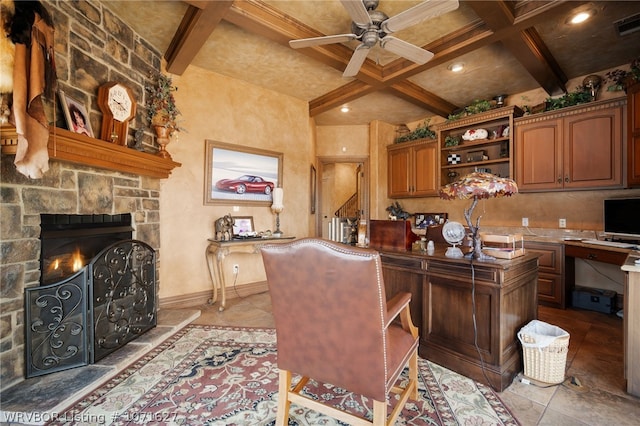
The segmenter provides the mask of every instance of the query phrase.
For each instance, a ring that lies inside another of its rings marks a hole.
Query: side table
[[[231,253],[240,253],[255,254],[259,253],[261,246],[267,243],[275,243],[281,241],[287,241],[295,239],[292,235],[287,237],[271,238],[252,238],[224,241],[220,241],[213,239],[208,239],[208,245],[205,254],[212,286],[212,297],[208,302],[212,305],[216,303],[218,295],[218,288],[220,289],[221,297],[221,303],[219,307],[220,312],[224,311],[226,304],[226,280],[223,272],[224,260]]]

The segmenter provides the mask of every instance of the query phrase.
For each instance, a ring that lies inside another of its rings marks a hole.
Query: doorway
[[[369,220],[369,208],[368,204],[369,196],[369,161],[367,157],[318,157],[318,178],[317,183],[318,201],[315,225],[315,235],[327,239],[329,235],[329,224],[339,209],[353,197],[356,205],[357,214],[360,219]]]

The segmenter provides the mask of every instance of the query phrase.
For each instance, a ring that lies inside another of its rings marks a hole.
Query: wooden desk
[[[631,250],[616,247],[590,244],[579,241],[565,241],[565,291],[566,301],[571,301],[573,291],[575,287],[575,259],[578,258],[593,261],[622,266]]]
[[[400,291],[412,292],[411,313],[415,324],[419,324],[420,338],[419,355],[440,365],[486,384],[485,373],[493,387],[500,391],[509,386],[517,373],[521,371],[523,366],[517,332],[530,321],[537,318],[537,295],[538,255],[529,254],[510,260],[480,261],[465,259],[454,259],[444,256],[446,245],[436,245],[435,253],[431,255],[420,253],[382,250],[381,255],[387,298]],[[475,322],[473,316],[475,300]]]
[[[212,297],[209,301],[209,304],[215,304],[217,300],[218,287],[220,289],[221,297],[221,303],[218,310],[221,312],[225,309],[226,301],[226,280],[223,272],[224,260],[231,253],[240,253],[255,254],[260,252],[260,247],[267,243],[274,243],[288,241],[296,237],[281,237],[279,238],[260,238],[225,241],[220,241],[213,239],[208,239],[208,245],[205,254],[212,286]]]
[[[625,272],[623,317],[624,353],[624,376],[627,381],[627,392],[632,395],[640,397],[640,348],[640,266],[635,264],[634,260],[640,257],[640,251],[636,251],[609,246],[591,245],[585,242],[565,242],[565,262],[573,271],[575,258],[580,258],[617,265]],[[566,280],[568,291],[572,291],[575,284],[575,275],[570,275]]]
[[[624,329],[624,353],[625,377],[627,381],[627,392],[632,395],[640,397],[640,355],[640,313],[640,265],[635,264],[635,260],[640,258],[640,251],[635,251],[630,254],[621,268],[625,273],[625,288],[623,325]]]

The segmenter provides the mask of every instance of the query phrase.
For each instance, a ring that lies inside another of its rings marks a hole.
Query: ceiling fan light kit
[[[378,0],[341,0],[342,4],[352,19],[352,34],[333,35],[295,40],[288,42],[292,48],[303,48],[359,40],[361,44],[356,48],[346,68],[343,73],[343,77],[353,77],[358,73],[365,61],[370,49],[379,43],[382,48],[411,61],[422,65],[432,59],[434,54],[413,44],[388,35],[417,24],[423,21],[454,10],[458,8],[458,0],[426,0],[390,18],[381,11],[377,11]]]

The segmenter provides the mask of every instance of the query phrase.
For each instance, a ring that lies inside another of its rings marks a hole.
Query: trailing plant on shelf
[[[545,111],[555,110],[590,102],[593,100],[590,90],[582,86],[577,86],[574,92],[568,92],[562,96],[557,98],[552,98],[550,97],[545,100],[546,104]]]
[[[482,100],[476,99],[469,105],[454,114],[450,114],[447,119],[447,121],[454,121],[461,118],[465,116],[472,115],[487,111],[493,108],[493,106],[491,102],[487,100]]]
[[[612,83],[607,87],[607,91],[620,91],[625,90],[631,84],[640,81],[640,55],[630,63],[630,70],[615,69],[615,70],[607,72],[605,75],[604,83]]]
[[[423,123],[417,126],[415,130],[407,134],[400,137],[396,138],[395,142],[398,143],[416,140],[427,138],[434,139],[436,138],[436,133],[430,127],[430,117],[429,119],[425,119]]]
[[[460,144],[461,138],[458,136],[447,135],[445,139],[445,147],[449,147],[456,146]]]
[[[145,87],[148,96],[146,104],[147,110],[147,119],[152,126],[160,126],[168,129],[170,135],[177,131],[186,130],[178,125],[177,118],[181,114],[176,105],[173,92],[177,91],[177,87],[173,86],[172,78],[160,73],[154,73],[151,77],[151,83]]]

